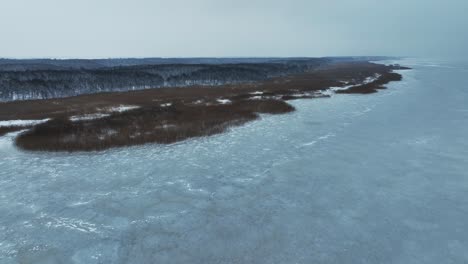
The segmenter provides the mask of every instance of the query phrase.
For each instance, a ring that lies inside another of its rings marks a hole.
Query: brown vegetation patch
[[[382,89],[386,89],[385,85],[392,81],[400,81],[402,78],[401,74],[390,72],[389,73],[385,73],[383,74],[378,78],[376,80],[366,84],[353,86],[345,90],[340,90],[336,91],[336,93],[347,94],[365,94],[374,93],[378,91],[376,90]]]
[[[5,127],[0,127],[0,136],[2,136],[8,133],[23,130],[28,128],[31,126],[3,126]]]
[[[211,135],[221,133],[230,127],[235,126],[257,119],[258,113],[279,114],[291,112],[295,109],[285,101],[295,99],[325,97],[322,91],[331,87],[341,87],[352,84],[356,85],[339,93],[371,93],[383,88],[387,82],[401,80],[401,75],[392,72],[393,69],[402,69],[398,66],[387,66],[365,62],[353,62],[330,65],[304,74],[286,76],[257,83],[226,85],[215,87],[204,87],[198,86],[175,88],[162,88],[125,92],[93,94],[60,99],[24,101],[4,103],[0,103],[0,120],[53,118],[48,122],[37,125],[30,130],[19,135],[16,140],[17,147],[30,150],[65,151],[83,151],[102,150],[107,148],[142,144],[151,142],[164,144],[171,143],[191,138]],[[141,107],[125,112],[117,112],[109,113],[105,110],[119,105],[136,106]],[[91,120],[70,121],[71,116],[101,114],[102,118]],[[368,84],[360,85],[366,78],[377,75],[381,75],[378,79]]]
[[[29,131],[18,136],[16,142],[17,146],[30,150],[67,151],[83,151],[100,150],[113,147],[142,144],[152,142],[166,144],[184,140],[189,138],[205,136],[221,133],[231,126],[239,125],[258,118],[258,113],[266,113],[277,114],[290,112],[295,109],[285,102],[277,100],[245,100],[230,104],[202,106],[186,105],[177,102],[168,107],[160,107],[156,106],[139,109],[117,114],[97,120],[91,120],[72,122],[67,118],[57,118],[43,124],[38,125]]]

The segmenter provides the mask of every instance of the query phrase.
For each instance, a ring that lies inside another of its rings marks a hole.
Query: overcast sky
[[[0,57],[64,57],[85,58],[100,57],[200,57],[293,56],[376,55],[428,56],[438,57],[467,55],[468,39],[468,0],[229,0],[0,0]]]

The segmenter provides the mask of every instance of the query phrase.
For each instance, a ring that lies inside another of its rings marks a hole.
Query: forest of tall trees
[[[259,81],[274,77],[291,74],[305,72],[336,60],[329,58],[298,58],[296,59],[238,59],[175,59],[166,61],[162,59],[124,59],[94,60],[0,60],[0,101],[58,98],[92,93],[135,90],[164,87],[179,87],[195,85],[214,86],[219,85]],[[162,62],[180,62],[178,64]],[[160,64],[147,64],[145,63],[159,63]]]

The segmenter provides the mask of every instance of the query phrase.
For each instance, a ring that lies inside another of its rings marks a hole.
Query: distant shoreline
[[[283,114],[296,110],[286,101],[294,99],[328,97],[330,92],[366,94],[376,92],[380,89],[384,89],[387,83],[401,80],[401,75],[392,71],[398,69],[409,69],[395,65],[387,66],[366,61],[334,63],[305,73],[289,75],[252,83],[222,85],[215,87],[196,86],[173,88],[163,88],[134,91],[91,94],[65,98],[0,103],[0,120],[9,120],[24,119],[28,120],[51,119],[40,124],[15,126],[0,126],[0,135],[14,131],[29,129],[16,137],[16,144],[20,149],[40,151],[91,151],[149,143],[167,144],[195,137],[207,136],[224,132],[230,127],[240,125],[258,118],[260,113],[271,114]]]

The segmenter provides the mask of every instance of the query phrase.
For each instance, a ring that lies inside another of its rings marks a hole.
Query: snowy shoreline
[[[45,118],[47,119],[37,120],[10,120],[0,121],[0,127],[7,127],[16,126],[20,127],[27,126],[32,126],[47,122],[48,120],[49,122],[50,118]]]

